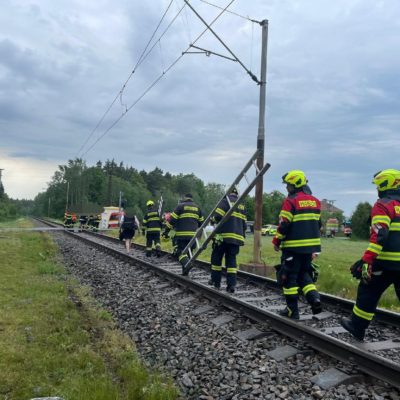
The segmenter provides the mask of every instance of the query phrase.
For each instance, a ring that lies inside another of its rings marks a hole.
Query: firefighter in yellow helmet
[[[363,340],[367,328],[374,316],[380,297],[392,283],[397,290],[400,286],[400,171],[395,169],[386,169],[375,174],[372,183],[376,185],[379,198],[374,205],[371,211],[371,227],[369,244],[361,259],[350,268],[354,277],[360,279],[356,301],[350,318],[342,318],[341,325],[358,340]]]
[[[279,314],[294,319],[299,319],[298,299],[300,290],[302,292],[311,306],[313,314],[317,314],[322,311],[319,293],[316,288],[313,273],[312,261],[315,254],[321,251],[320,229],[321,225],[320,214],[321,208],[319,200],[311,194],[304,172],[299,170],[291,170],[282,177],[288,192],[288,196],[284,201],[279,216],[279,225],[275,236],[272,241],[275,251],[282,250],[281,264],[278,275],[278,281],[282,286],[286,301],[286,308]]]
[[[148,200],[146,203],[147,208],[147,212],[144,217],[143,222],[143,227],[145,231],[146,237],[146,256],[150,257],[152,253],[153,244],[154,244],[157,258],[161,256],[161,252],[160,237],[161,232],[162,224],[161,218],[153,200]]]

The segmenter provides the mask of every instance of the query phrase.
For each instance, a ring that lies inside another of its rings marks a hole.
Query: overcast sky
[[[83,2],[79,0],[9,0],[2,3],[0,16],[0,166],[6,192],[13,198],[32,198],[46,187],[57,166],[82,155],[89,166],[100,160],[113,159],[149,172],[157,166],[165,172],[195,174],[206,182],[230,184],[256,149],[259,105],[259,88],[239,64],[213,55],[185,54],[172,68],[168,69],[205,28],[192,11],[186,6],[162,38],[157,40],[183,6],[183,0],[174,0],[148,48],[149,53],[129,77],[171,0],[100,0]],[[273,165],[264,177],[264,191],[284,190],[280,177],[290,169],[304,169],[316,197],[336,200],[335,205],[349,215],[360,201],[373,202],[376,196],[371,180],[373,173],[385,168],[399,168],[400,118],[400,2],[396,0],[235,0],[228,10],[253,19],[269,21],[265,160]],[[225,12],[212,27],[249,70],[260,76],[261,28],[258,24]],[[190,0],[191,5],[210,23],[221,11],[199,0]],[[212,34],[208,32],[195,43],[199,47],[228,55]],[[209,0],[224,8],[230,0]],[[117,95],[130,76],[122,95]],[[109,130],[127,108],[128,112]],[[101,119],[113,102],[112,106],[99,125]],[[159,81],[146,93],[159,76]]]

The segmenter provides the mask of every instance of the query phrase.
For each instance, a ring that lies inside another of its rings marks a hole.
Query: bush
[[[352,229],[353,235],[359,238],[364,239],[368,239],[370,235],[370,214],[372,206],[367,202],[357,204],[356,209],[351,218],[352,222]]]

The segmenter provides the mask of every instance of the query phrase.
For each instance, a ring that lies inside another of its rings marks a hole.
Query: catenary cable
[[[256,23],[260,23],[259,21],[252,19],[248,17],[244,16],[232,11],[228,10],[226,10],[226,12],[234,15],[246,20]],[[209,2],[205,0],[199,0],[202,2],[211,6],[222,10],[223,8],[219,6]]]
[[[155,35],[164,19],[174,0],[171,0],[152,34],[140,56],[136,64],[128,77],[120,90],[104,113],[94,128],[88,136],[84,143],[82,144],[75,157],[78,157],[80,153],[101,124],[106,116],[119,97],[122,105],[122,94],[127,84],[138,67],[144,60],[148,56],[152,49],[146,54],[145,53]],[[160,37],[159,40],[163,36],[172,24],[171,22],[167,28]],[[176,16],[173,21],[178,17]],[[179,11],[178,16],[179,14],[182,10]]]
[[[177,63],[182,59],[184,55],[191,47],[194,44],[208,31],[210,26],[211,26],[223,15],[226,10],[235,0],[231,0],[229,4],[220,12],[208,26],[208,27],[204,29],[184,52],[169,65],[165,71],[155,79],[137,99],[116,119],[96,140],[81,156],[82,157],[88,153],[117,123],[148,93]]]

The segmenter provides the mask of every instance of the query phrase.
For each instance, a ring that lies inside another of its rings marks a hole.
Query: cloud
[[[174,173],[194,173],[206,181],[229,183],[254,151],[258,129],[259,88],[239,64],[213,55],[185,54],[167,73],[163,74],[205,27],[190,10],[184,10],[160,40],[151,42],[147,50],[152,50],[130,78],[131,73],[169,2],[165,0],[149,2],[123,0],[117,3],[104,0],[93,3],[83,3],[77,0],[5,2],[0,19],[0,133],[4,157],[21,162],[33,163],[33,171],[44,159],[49,167],[64,163],[75,156],[109,107],[109,111],[82,151],[89,165],[97,161],[114,158],[141,169],[152,169],[156,166]],[[273,165],[264,178],[265,190],[281,189],[281,174],[293,168],[305,170],[317,196],[338,200],[335,204],[349,213],[359,201],[372,201],[370,178],[379,169],[397,166],[400,124],[398,113],[400,108],[398,71],[400,67],[398,24],[400,5],[396,0],[340,0],[333,2],[310,0],[255,0],[251,2],[235,2],[230,9],[240,14],[269,21],[266,132],[266,160]],[[212,26],[244,64],[256,74],[260,73],[260,26],[230,14],[225,14]],[[32,198],[45,184],[46,178],[35,186],[27,185],[22,173],[15,180],[14,193]],[[208,31],[196,45],[223,54],[228,52]],[[155,38],[164,32],[184,2],[180,0],[173,3]],[[192,3],[209,23],[220,11],[201,2]],[[115,121],[136,102],[135,106],[110,130]],[[223,8],[228,2],[215,0]],[[120,96],[120,89],[130,76]]]

